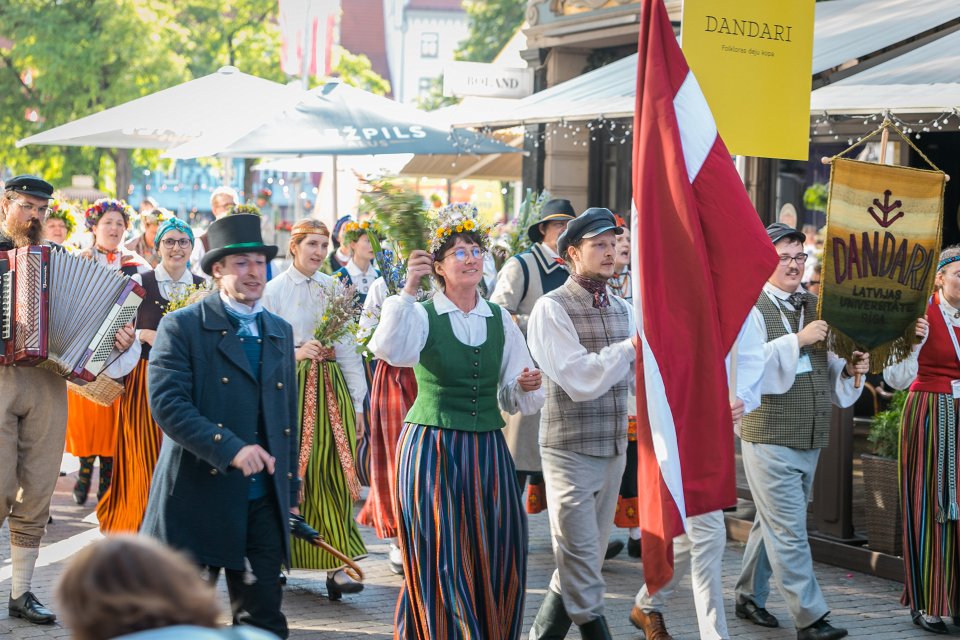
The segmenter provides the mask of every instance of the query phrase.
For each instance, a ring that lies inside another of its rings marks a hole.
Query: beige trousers
[[[12,546],[38,548],[49,517],[50,503],[57,481],[64,449],[67,409],[65,380],[49,371],[32,367],[0,366],[0,526],[8,519]]]

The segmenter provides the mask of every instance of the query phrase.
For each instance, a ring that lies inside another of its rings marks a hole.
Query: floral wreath
[[[344,229],[344,244],[351,244],[357,241],[361,236],[370,232],[379,233],[379,229],[374,224],[369,221],[358,222],[350,221],[345,224]]]
[[[479,220],[477,207],[468,203],[455,203],[446,206],[439,210],[430,227],[429,242],[429,251],[435,254],[449,238],[456,233],[473,232],[478,238],[481,247],[485,251],[488,247],[490,227]]]
[[[258,216],[262,216],[260,208],[253,204],[246,203],[244,204],[236,204],[232,206],[228,212],[228,215],[245,214],[249,214]]]
[[[62,220],[65,225],[67,232],[67,236],[71,235],[76,227],[77,221],[73,206],[66,202],[58,199],[53,199],[48,207],[45,219],[57,219]]]
[[[103,215],[108,212],[115,211],[121,214],[125,222],[125,226],[129,227],[130,221],[136,214],[132,207],[122,200],[105,198],[96,200],[93,205],[86,209],[85,214],[85,224],[88,230],[92,231]]]

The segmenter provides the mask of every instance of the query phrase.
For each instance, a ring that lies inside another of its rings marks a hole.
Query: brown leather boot
[[[672,636],[668,633],[665,624],[662,614],[657,611],[653,611],[648,614],[635,605],[632,609],[630,615],[630,620],[632,624],[643,632],[647,640],[673,640]]]

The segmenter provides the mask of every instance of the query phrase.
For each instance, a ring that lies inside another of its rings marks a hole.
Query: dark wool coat
[[[244,570],[249,480],[229,464],[243,446],[257,443],[258,409],[262,408],[268,449],[276,462],[273,484],[278,501],[282,531],[288,531],[288,510],[297,503],[298,477],[297,383],[291,325],[277,316],[263,310],[260,331],[263,349],[260,382],[256,379],[218,293],[214,292],[201,301],[162,317],[148,364],[148,389],[151,411],[164,436],[141,531],[190,554],[199,564]],[[284,554],[289,566],[289,536],[283,536]]]

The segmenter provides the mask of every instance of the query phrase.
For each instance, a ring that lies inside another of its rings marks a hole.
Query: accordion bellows
[[[145,295],[144,289],[129,277],[93,261],[47,246],[30,246],[0,253],[0,348],[0,363],[7,365],[42,366],[78,384],[93,381],[108,364],[117,331],[133,319]]]

